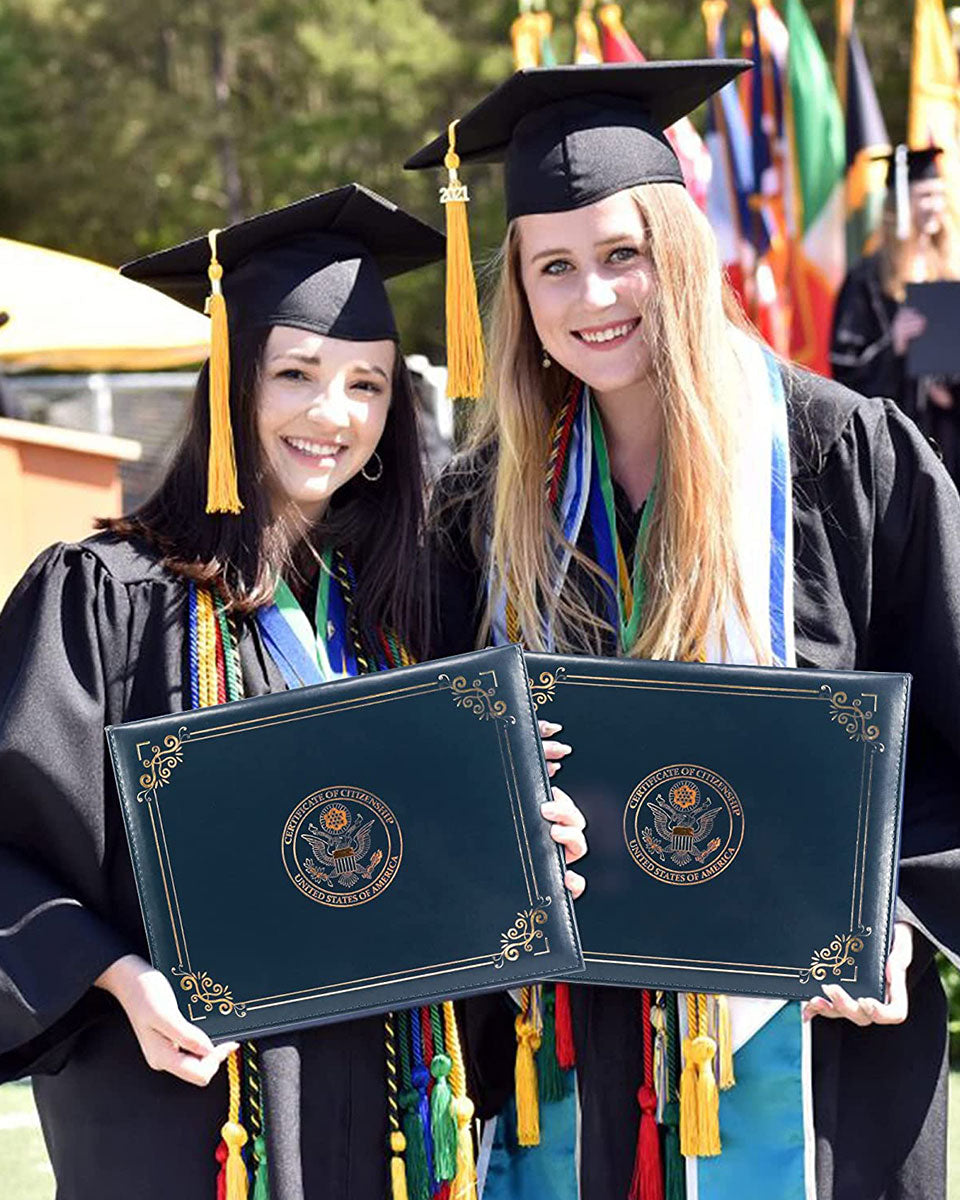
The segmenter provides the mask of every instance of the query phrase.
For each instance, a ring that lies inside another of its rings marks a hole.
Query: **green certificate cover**
[[[508,647],[109,728],[107,736],[122,803],[152,961],[171,980],[183,1013],[215,1039],[240,1038],[513,986],[583,969],[560,850],[538,810],[550,790],[520,649]]]
[[[589,885],[576,907],[587,970],[575,982],[799,998],[819,994],[822,982],[839,983],[855,997],[883,995],[897,875],[909,676],[531,655],[526,657],[538,716],[563,724],[562,738],[574,747],[556,780],[586,814],[589,852],[582,868]]]

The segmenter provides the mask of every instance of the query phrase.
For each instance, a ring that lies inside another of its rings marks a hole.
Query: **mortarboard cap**
[[[913,149],[899,146],[892,151],[874,156],[874,161],[883,161],[887,163],[886,187],[891,188],[895,186],[898,160],[905,159],[906,167],[906,178],[908,184],[939,177],[937,159],[942,153],[941,148],[935,146]]]
[[[524,69],[515,73],[456,123],[456,149],[461,162],[505,162],[507,217],[512,220],[520,215],[560,211],[585,206],[627,188],[652,182],[683,182],[681,167],[664,131],[752,64],[743,60],[710,59]],[[407,160],[405,168],[416,169],[442,165],[447,148],[448,137],[438,137]]]
[[[273,325],[284,325],[354,341],[396,339],[397,331],[383,280],[442,259],[445,241],[441,233],[360,184],[353,183],[259,215],[123,265],[120,272],[211,316],[210,394],[211,432],[207,512],[240,512],[229,410],[229,333]]]
[[[465,115],[404,163],[407,170],[446,166],[449,182],[440,190],[447,216],[447,310],[448,397],[477,397],[482,389],[483,346],[465,210],[468,193],[456,174],[461,162],[504,162],[507,218],[581,208],[629,187],[657,182],[684,183],[681,167],[664,131],[751,65],[747,60],[705,60],[525,68],[514,74]]]

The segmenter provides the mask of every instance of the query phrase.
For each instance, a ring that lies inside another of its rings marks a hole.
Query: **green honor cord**
[[[609,528],[611,541],[616,557],[618,610],[620,627],[620,649],[628,654],[637,640],[642,616],[645,596],[644,561],[660,472],[659,458],[653,484],[645,500],[633,555],[632,576],[627,572],[626,561],[620,542],[617,527],[612,478],[603,426],[595,403],[591,399],[591,427],[601,490]]]
[[[322,553],[315,611],[315,630],[310,626],[310,622],[286,581],[281,577],[276,584],[274,601],[280,613],[310,658],[316,662],[324,681],[336,678],[338,673],[331,668],[327,648],[327,631],[332,560],[332,551],[327,547]]]

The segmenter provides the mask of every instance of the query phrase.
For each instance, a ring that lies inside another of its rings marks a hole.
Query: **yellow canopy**
[[[98,263],[37,246],[0,238],[0,314],[8,314],[5,323],[0,315],[0,364],[8,370],[47,369],[73,371],[117,371],[167,368],[196,363],[209,355],[209,324],[207,318],[144,285],[125,279],[114,269]]]

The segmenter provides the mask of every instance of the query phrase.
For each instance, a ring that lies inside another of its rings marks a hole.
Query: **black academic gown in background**
[[[795,550],[795,625],[798,666],[906,671],[914,675],[908,747],[900,886],[901,916],[915,924],[909,1019],[902,1026],[860,1028],[846,1021],[817,1018],[813,1024],[814,1080],[818,1200],[941,1200],[945,1195],[947,1044],[945,999],[933,958],[933,946],[960,953],[960,500],[945,471],[914,425],[889,401],[867,400],[819,376],[792,371],[786,380],[791,424]],[[625,1198],[631,1182],[639,1115],[636,1097],[642,1078],[642,1032],[636,991],[573,985],[571,991],[581,1112],[581,1193],[583,1200]],[[438,493],[436,551],[439,620],[435,655],[462,651],[474,643],[485,580],[470,547],[468,496],[477,479],[469,470],[447,473]],[[485,1117],[494,1114],[513,1088],[514,1014],[503,997],[470,1001],[467,1035],[470,1058],[484,1074],[478,1086]],[[584,529],[579,548],[592,554],[589,531]],[[578,731],[566,727],[563,735],[576,747]],[[590,856],[581,867],[589,884]]]
[[[837,381],[865,396],[885,396],[895,400],[901,409],[916,422],[922,431],[936,442],[948,470],[955,482],[960,481],[960,378],[941,380],[954,397],[954,407],[946,411],[930,400],[926,379],[911,379],[906,373],[906,356],[895,354],[890,327],[901,304],[882,290],[878,254],[860,260],[849,272],[838,295],[834,310],[830,355],[831,372]]]
[[[81,544],[52,547],[28,570],[0,617],[0,1081],[31,1075],[39,1114],[58,1185],[57,1200],[215,1200],[219,1130],[228,1110],[225,1069],[204,1090],[148,1068],[120,1005],[92,984],[108,965],[127,952],[148,956],[132,870],[103,731],[104,725],[178,712],[189,706],[186,585],[162,569],[147,548],[104,534]],[[382,1019],[370,1018],[260,1041],[271,1200],[379,1200],[386,1195],[386,1086]],[[260,641],[254,622],[245,622],[238,633],[245,695],[261,695],[285,686]],[[256,904],[255,882],[236,880],[245,904]]]

